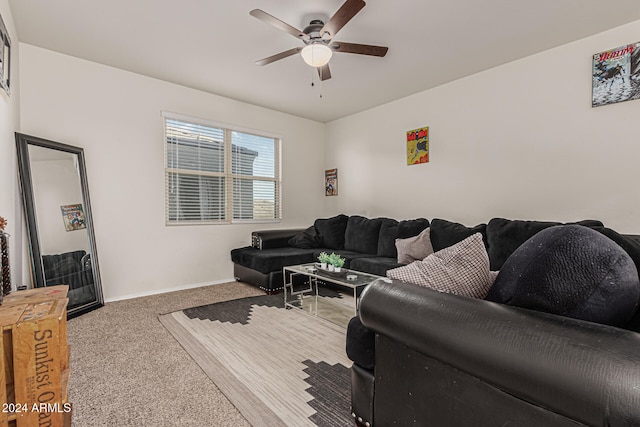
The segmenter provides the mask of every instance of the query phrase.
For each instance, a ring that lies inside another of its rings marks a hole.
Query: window
[[[245,221],[277,221],[281,217],[279,155],[280,138],[242,131],[163,114],[165,126],[165,171],[166,217],[167,224],[218,223],[227,223]]]

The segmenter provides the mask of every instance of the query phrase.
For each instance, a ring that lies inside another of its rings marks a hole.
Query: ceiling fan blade
[[[307,41],[310,39],[309,36],[296,28],[265,12],[259,9],[252,10],[249,14],[279,29],[292,35],[297,38]]]
[[[302,47],[298,47],[285,51],[279,53],[263,59],[256,61],[256,65],[266,65],[281,59],[294,55],[298,53],[302,50]]]
[[[327,80],[331,78],[331,72],[328,64],[323,65],[325,66],[319,67],[317,68],[319,76],[321,81]]]
[[[334,42],[329,45],[332,50],[336,52],[358,54],[376,56],[380,57],[384,57],[388,51],[388,47],[377,46],[343,42]]]
[[[364,0],[347,0],[340,8],[330,19],[324,26],[320,32],[320,34],[324,39],[329,39],[335,36],[341,28],[357,14],[366,4]],[[325,33],[329,33],[326,36]]]

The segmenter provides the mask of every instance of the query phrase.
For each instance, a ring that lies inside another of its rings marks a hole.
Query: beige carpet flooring
[[[71,350],[70,400],[73,404],[73,427],[128,426],[198,426],[250,426],[246,420],[161,324],[157,315],[192,307],[233,299],[265,294],[258,289],[245,284],[235,282],[109,303],[102,308],[68,321],[68,339]]]

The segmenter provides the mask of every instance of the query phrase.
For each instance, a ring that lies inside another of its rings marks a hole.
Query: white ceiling
[[[342,0],[75,0],[9,0],[18,35],[19,41],[99,63],[322,122],[328,122],[505,63],[640,19],[640,0],[371,0],[338,34],[334,40],[388,46],[390,50],[385,58],[336,53],[330,63],[333,79],[320,83],[315,72],[296,55],[262,67],[254,64],[256,60],[302,45],[301,41],[249,15],[250,9],[259,8],[299,29],[304,29],[303,17],[317,13],[330,16],[343,4]]]

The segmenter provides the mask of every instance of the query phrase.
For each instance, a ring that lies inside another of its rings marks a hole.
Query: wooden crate
[[[47,287],[35,288],[27,290],[13,292],[3,298],[2,307],[12,305],[19,304],[44,302],[56,299],[62,299],[67,298],[68,290],[68,285],[57,285]]]
[[[0,359],[0,401],[10,404],[15,402],[15,394],[13,368],[13,350],[12,337],[13,327],[19,320],[26,308],[26,304],[9,307],[0,306],[0,326],[2,330],[0,337],[0,347],[3,353]],[[0,426],[4,427],[8,425],[9,420],[15,420],[15,415],[7,412],[5,408],[0,408]]]
[[[15,292],[17,295],[27,291],[27,294],[14,296],[7,305],[0,306],[0,325],[2,329],[1,348],[3,352],[0,362],[0,399],[13,407],[18,407],[20,411],[12,413],[4,411],[0,414],[0,427],[8,426],[25,427],[44,425],[57,426],[70,425],[70,406],[68,402],[69,358],[66,331],[66,307],[68,302],[65,288],[52,293],[52,289],[41,288],[37,290]]]

